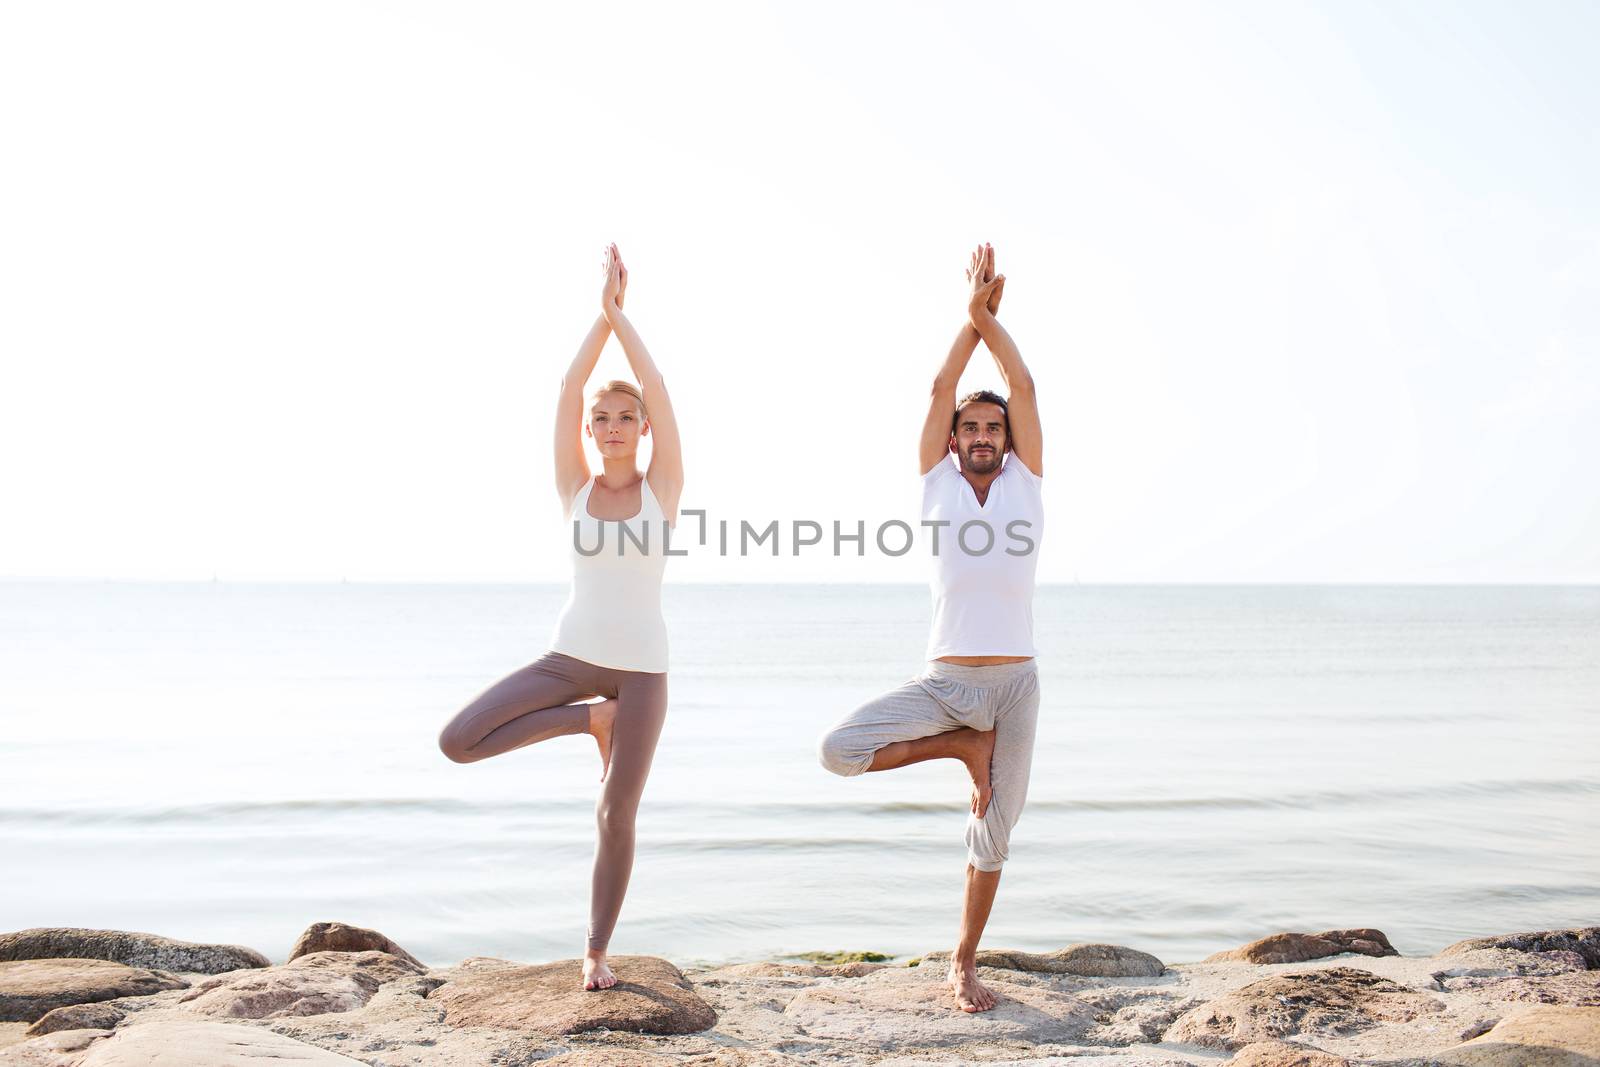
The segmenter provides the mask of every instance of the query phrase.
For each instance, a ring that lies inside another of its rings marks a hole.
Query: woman
[[[628,275],[615,244],[606,248],[602,310],[562,382],[555,427],[555,479],[565,514],[572,520],[574,583],[546,655],[488,688],[450,721],[440,734],[440,749],[456,762],[473,762],[560,735],[588,733],[596,739],[602,766],[602,788],[597,807],[598,832],[582,987],[608,989],[618,981],[606,963],[607,947],[623,901],[633,861],[635,817],[667,709],[667,638],[660,608],[660,585],[666,559],[666,531],[676,513],[683,482],[680,438],[663,379],[622,308]],[[585,426],[583,392],[610,332],[616,333],[639,385],[613,380],[593,394]],[[654,434],[649,470],[642,475],[635,467],[640,438]],[[602,460],[602,473],[591,477],[582,436],[592,437]]]

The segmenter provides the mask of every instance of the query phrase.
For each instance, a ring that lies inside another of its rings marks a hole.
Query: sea
[[[1041,585],[1034,606],[1042,701],[1031,788],[983,944],[1041,952],[1085,941],[1133,946],[1171,963],[1190,962],[1275,932],[1377,927],[1404,954],[1429,954],[1460,938],[1600,921],[1600,586]],[[185,940],[249,945],[280,962],[308,924],[333,920],[381,930],[430,966],[482,955],[535,962],[578,956],[584,943],[599,761],[591,738],[563,737],[464,766],[441,755],[439,729],[481,690],[545,652],[564,585],[162,583],[20,580],[0,583],[0,929],[67,926],[147,931]],[[873,951],[900,959],[953,945],[961,900],[968,787],[962,767],[948,759],[844,780],[819,767],[815,741],[832,722],[921,670],[931,606],[926,585],[668,585],[663,592],[671,640],[670,709],[638,822],[636,867],[611,950],[664,956],[684,966],[825,951]]]

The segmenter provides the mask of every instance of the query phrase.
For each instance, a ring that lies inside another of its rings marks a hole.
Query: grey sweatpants
[[[819,759],[826,769],[848,777],[866,772],[876,750],[894,742],[912,740],[963,727],[997,733],[991,765],[993,796],[984,818],[969,813],[965,836],[971,865],[981,871],[999,871],[1009,855],[1010,830],[1021,816],[1029,781],[1039,702],[1036,660],[986,666],[962,666],[934,660],[919,675],[859,707],[827,731],[818,744]]]

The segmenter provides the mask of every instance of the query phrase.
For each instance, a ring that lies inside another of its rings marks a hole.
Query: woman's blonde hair
[[[648,418],[642,393],[638,387],[632,383],[624,380],[612,380],[607,382],[595,391],[591,397],[591,403],[595,402],[605,393],[615,391],[624,393],[633,398],[639,409],[642,418]]]

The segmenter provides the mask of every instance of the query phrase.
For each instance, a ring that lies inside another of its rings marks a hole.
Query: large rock
[[[1004,949],[980,949],[976,958],[977,966],[1042,973],[1070,974],[1088,977],[1153,977],[1161,975],[1166,970],[1162,961],[1150,954],[1122,946],[1094,943],[1079,943],[1043,954]],[[947,951],[934,951],[923,956],[920,966],[948,969],[951,953]]]
[[[255,1026],[169,1017],[127,1026],[114,1031],[91,1029],[64,1030],[17,1044],[0,1051],[0,1062],[7,1067],[272,1067],[276,1065],[297,1065],[301,1067],[357,1067],[361,1062]]]
[[[286,962],[317,952],[330,951],[354,952],[373,951],[385,952],[426,970],[425,966],[407,951],[378,931],[335,922],[320,922],[312,925],[303,932],[292,947]]]
[[[1486,1033],[1439,1054],[1430,1061],[1457,1067],[1591,1067],[1600,1062],[1600,1008],[1542,1006],[1529,1009],[1502,1020]]]
[[[33,1023],[52,1010],[66,1006],[108,1000],[124,996],[138,996],[187,987],[188,983],[176,976],[103,960],[70,958],[66,959],[32,959],[0,963],[0,1021],[20,1021]]]
[[[1381,931],[1367,928],[1331,930],[1315,934],[1284,932],[1259,939],[1236,949],[1216,953],[1205,958],[1202,962],[1242,961],[1257,964],[1290,964],[1347,953],[1356,953],[1376,957],[1395,956],[1399,955]]]
[[[1244,1047],[1227,1063],[1227,1067],[1349,1067],[1349,1062],[1342,1057],[1300,1044],[1280,1041],[1266,1041],[1253,1043]]]
[[[55,1032],[0,1049],[0,1063],[8,1067],[77,1067],[88,1047],[95,1041],[109,1037],[112,1031],[101,1029],[78,1029]]]
[[[90,1003],[70,1005],[53,1009],[36,1020],[25,1032],[31,1037],[65,1030],[86,1029],[112,1030],[126,1017],[126,1012],[113,1004],[105,1002]]]
[[[903,1048],[956,1045],[975,1041],[1072,1042],[1086,1036],[1096,1026],[1096,1009],[1036,978],[1022,978],[989,968],[980,968],[980,978],[1000,1001],[988,1012],[968,1013],[958,1009],[942,968],[925,963],[916,969],[890,968],[851,982],[805,989],[788,1002],[783,1014],[803,1035],[887,1051]]]
[[[265,967],[271,962],[261,953],[243,946],[190,943],[148,933],[78,928],[31,928],[0,935],[0,961],[11,961],[54,958],[98,959],[121,963],[129,966],[177,972],[215,974],[242,968]]]
[[[363,1007],[384,983],[426,972],[422,965],[382,952],[334,952],[308,954],[283,965],[217,976],[203,980],[178,999],[181,1004],[195,1012],[216,1017],[258,1019],[314,1015],[354,1010]]]
[[[272,1067],[281,1063],[309,1067],[358,1067],[362,1062],[310,1045],[258,1026],[173,1017],[121,1027],[108,1038],[94,1042],[77,1067]]]
[[[717,1014],[692,988],[682,973],[668,961],[648,956],[614,956],[608,961],[619,983],[606,991],[582,990],[582,961],[573,959],[533,966],[485,958],[470,958],[448,973],[446,982],[429,993],[427,998],[445,1009],[444,1023],[455,1026],[485,1026],[532,1031],[553,1036],[602,1029],[659,1034],[687,1034],[706,1030],[717,1023]]]
[[[1582,956],[1588,969],[1600,969],[1600,926],[1584,927],[1500,935],[1469,939],[1457,942],[1441,950],[1437,955],[1442,956],[1456,955],[1480,949],[1509,949],[1532,953],[1557,952],[1576,952]]]
[[[1363,970],[1347,967],[1332,967],[1320,970],[1270,976],[1186,1011],[1165,1034],[1166,1041],[1185,1041],[1212,1048],[1237,1049],[1250,1042],[1303,1035],[1314,1037],[1351,1035],[1382,1023],[1407,1022],[1444,1008],[1438,1000]]]

